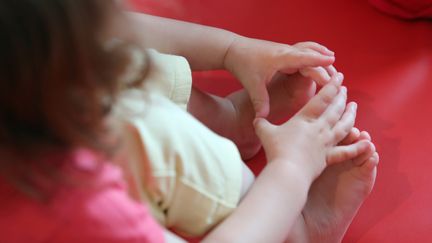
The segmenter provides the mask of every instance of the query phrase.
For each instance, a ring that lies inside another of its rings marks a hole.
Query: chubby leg
[[[360,132],[354,128],[348,137],[341,142],[342,146],[352,144],[353,146],[362,147],[361,143],[367,143],[368,147],[364,152],[354,158],[327,167],[321,175],[315,180],[310,189],[308,196],[308,200],[300,216],[291,232],[288,242],[340,242],[354,217],[363,202],[372,190],[375,180],[379,158],[374,146],[370,141],[371,138],[367,132]]]
[[[247,92],[243,89],[232,93],[224,98],[208,94],[194,88],[189,103],[188,111],[212,130],[221,135],[230,139],[236,144],[240,151],[242,158],[246,160],[254,156],[261,148],[261,144],[254,131],[253,122],[255,118],[255,112]],[[270,96],[270,114],[268,118],[271,122],[277,122],[283,119],[287,119],[296,113],[315,93],[316,87],[313,81],[298,74],[288,76],[280,74],[275,76],[268,88]]]

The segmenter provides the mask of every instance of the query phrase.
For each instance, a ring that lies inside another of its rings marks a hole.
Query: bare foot
[[[273,79],[268,88],[270,99],[270,113],[268,119],[273,123],[277,123],[286,120],[292,116],[315,94],[316,88],[315,84],[312,80],[305,78],[299,74],[289,75],[289,76],[280,74]],[[257,154],[261,147],[261,143],[255,133],[253,122],[255,118],[255,112],[249,96],[245,90],[241,90],[231,94],[226,97],[231,102],[235,112],[235,116],[229,137],[237,146],[243,159],[247,160]]]
[[[374,184],[377,171],[377,166],[379,159],[374,147],[371,146],[368,151],[364,153],[355,159],[332,165],[326,168],[322,174],[315,180],[310,189],[308,196],[308,200],[302,212],[302,216],[297,223],[295,230],[291,236],[289,241],[298,242],[340,242],[354,217],[365,199],[370,193]],[[365,131],[358,136],[357,140],[370,139],[370,137]]]

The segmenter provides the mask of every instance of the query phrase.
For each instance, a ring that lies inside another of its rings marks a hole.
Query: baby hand
[[[343,78],[342,74],[338,74],[333,77],[329,84],[325,85],[316,96],[311,99],[295,116],[285,123],[279,126],[273,125],[263,118],[256,119],[255,124],[256,132],[264,147],[268,161],[283,161],[286,163],[292,163],[312,182],[326,167],[332,163],[340,162],[339,159],[330,159],[336,154],[340,154],[340,151],[334,151],[341,148],[337,146],[350,132],[354,125],[356,113],[356,104],[352,103],[346,104],[347,95],[346,88],[340,86]],[[344,149],[352,149],[345,146]]]
[[[302,42],[291,46],[284,44],[238,36],[231,44],[226,54],[224,62],[225,68],[238,78],[248,92],[254,107],[257,117],[266,117],[269,113],[269,97],[267,89],[267,85],[272,79],[275,74],[279,72],[286,74],[291,74],[299,72],[304,76],[308,77],[322,85],[327,84],[331,76],[336,75],[336,70],[332,65],[335,60],[334,53],[323,46],[313,42]]]

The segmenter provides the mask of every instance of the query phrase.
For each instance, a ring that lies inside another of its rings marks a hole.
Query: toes
[[[354,159],[366,153],[373,148],[371,148],[371,143],[366,140],[362,140],[355,143],[347,145],[341,146],[337,146],[331,149],[327,155],[327,156],[326,160],[328,165],[329,165],[346,161]]]
[[[340,75],[335,75],[337,76],[332,77],[331,82],[323,87],[304,107],[300,110],[299,115],[303,116],[308,119],[318,119],[329,106],[337,95],[339,91],[338,87],[342,81],[340,78]]]
[[[352,163],[357,166],[361,166],[370,158],[376,153],[376,149],[374,144],[371,142],[367,140],[360,140],[366,142],[369,144],[369,148],[362,154],[352,160]]]
[[[331,121],[332,122],[335,122],[332,131],[334,135],[333,140],[336,144],[340,142],[346,137],[347,137],[354,125],[356,116],[357,104],[353,102],[352,102],[347,105],[347,106],[344,112],[338,121],[330,120],[329,124],[332,125]],[[336,116],[332,118],[332,120],[336,118],[338,114]]]
[[[358,128],[354,127],[353,127],[349,133],[339,144],[340,145],[346,145],[354,143],[356,141],[361,140],[359,139],[360,135],[360,132]]]
[[[377,152],[374,152],[372,156],[367,159],[362,165],[360,169],[362,173],[366,176],[368,176],[372,174],[378,165],[379,163],[379,156]]]
[[[371,141],[371,137],[369,133],[366,131],[362,131],[360,134],[360,135],[359,139],[362,140],[360,139],[365,139]]]

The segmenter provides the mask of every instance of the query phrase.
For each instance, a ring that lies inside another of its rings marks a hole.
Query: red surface
[[[136,9],[163,16],[181,19],[229,29],[244,35],[288,43],[309,40],[320,42],[336,52],[336,67],[345,74],[350,99],[359,102],[357,127],[367,130],[372,134],[381,158],[375,189],[367,200],[354,221],[343,242],[432,242],[432,128],[432,22],[421,21],[409,22],[391,18],[378,12],[364,0],[330,0],[326,1],[312,0],[275,0],[271,1],[255,0],[221,0],[215,1],[187,0],[131,0]],[[228,74],[217,72],[194,75],[202,87],[218,94],[226,94],[240,86]],[[250,163],[256,171],[262,166],[265,157],[261,154]]]
[[[402,18],[408,19],[423,18],[432,18],[432,0],[369,0],[369,2],[379,9],[385,13]]]

